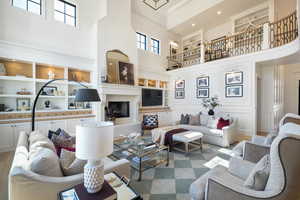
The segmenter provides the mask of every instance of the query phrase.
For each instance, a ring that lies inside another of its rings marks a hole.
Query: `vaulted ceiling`
[[[139,14],[144,16],[174,32],[183,36],[190,34],[196,31],[204,28],[208,29],[226,22],[233,16],[242,12],[243,11],[256,6],[260,4],[269,1],[267,0],[171,0],[168,4],[157,11],[154,10],[143,3],[143,0],[132,0],[132,7],[133,11]],[[220,15],[217,14],[218,11],[222,11]],[[196,26],[192,26],[193,23]]]

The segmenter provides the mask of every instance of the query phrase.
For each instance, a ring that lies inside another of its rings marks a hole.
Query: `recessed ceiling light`
[[[193,23],[192,26],[195,27],[197,25]]]
[[[222,14],[222,11],[218,11],[217,14],[220,15]]]

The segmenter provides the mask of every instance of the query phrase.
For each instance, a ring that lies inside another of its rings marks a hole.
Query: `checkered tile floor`
[[[159,166],[155,168],[147,170],[143,174],[141,182],[137,181],[138,173],[132,169],[131,185],[135,190],[141,194],[144,200],[177,200],[190,200],[189,191],[189,187],[193,181],[194,181],[199,177],[218,164],[228,166],[228,161],[230,158],[231,150],[207,144],[203,144],[203,152],[199,151],[191,152],[187,156],[183,153],[176,151],[170,153],[170,163],[168,167],[164,166]]]

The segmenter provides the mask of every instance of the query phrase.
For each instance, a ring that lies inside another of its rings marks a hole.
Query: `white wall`
[[[132,16],[132,24],[135,31],[143,33],[147,35],[148,43],[147,42],[148,51],[141,50],[143,49],[138,49],[138,65],[139,77],[143,78],[159,80],[167,80],[168,78],[165,70],[167,66],[167,57],[169,54],[169,47],[170,41],[179,41],[180,37],[177,35],[170,32],[163,26],[141,15],[134,13]],[[161,47],[160,52],[160,56],[155,54],[150,51],[151,43],[151,37],[160,41],[160,45]]]
[[[180,114],[185,113],[190,113],[195,114],[202,110],[206,112],[201,105],[202,100],[196,98],[196,78],[200,76],[210,76],[210,97],[217,95],[222,105],[221,107],[217,108],[216,113],[227,113],[238,119],[238,127],[239,133],[246,135],[255,135],[255,126],[256,122],[255,119],[256,111],[255,106],[256,100],[255,87],[256,89],[255,72],[255,65],[251,60],[239,61],[238,63],[236,58],[235,62],[229,61],[215,62],[202,64],[189,69],[181,70],[170,72],[171,78],[171,88],[169,96],[169,100],[172,111],[172,120],[175,121],[179,120]],[[241,98],[225,98],[225,72],[243,71],[244,75],[244,96]],[[185,99],[179,100],[174,97],[175,80],[185,80]]]
[[[78,20],[78,25],[76,28],[62,23],[55,20],[53,14],[54,0],[42,0],[43,10],[42,8],[43,15],[36,15],[11,5],[11,0],[0,0],[0,25],[1,29],[0,34],[0,40],[29,46],[53,52],[69,55],[90,58],[94,58],[96,51],[95,41],[96,39],[96,21],[100,15],[98,11],[100,1],[94,0],[85,1],[73,0],[71,1],[77,6]]]
[[[299,92],[298,87],[299,89],[300,71],[300,64],[298,63],[299,64],[286,65],[284,66],[285,74],[285,80],[284,85],[285,83],[284,104],[284,109],[285,113],[293,113],[298,114],[298,102]]]
[[[232,34],[233,24],[230,20],[223,24],[208,30],[204,31],[204,39],[205,41],[209,41],[225,36],[231,35]]]

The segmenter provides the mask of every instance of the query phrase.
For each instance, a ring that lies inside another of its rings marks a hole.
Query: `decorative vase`
[[[213,116],[214,115],[214,111],[215,110],[211,109],[208,111],[208,115]]]

